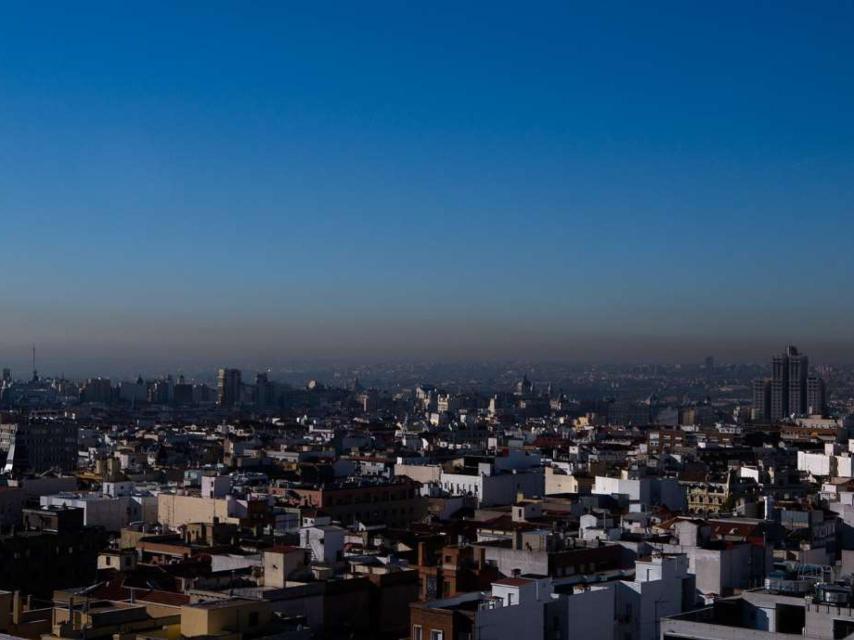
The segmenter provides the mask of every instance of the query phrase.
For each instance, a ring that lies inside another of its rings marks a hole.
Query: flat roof
[[[515,577],[511,577],[502,579],[492,582],[493,585],[510,586],[518,587],[526,585],[534,581],[527,578]]]
[[[226,608],[248,604],[253,602],[252,600],[241,598],[228,598],[230,599],[218,600],[214,600],[187,605],[194,608],[211,609],[217,609]]]

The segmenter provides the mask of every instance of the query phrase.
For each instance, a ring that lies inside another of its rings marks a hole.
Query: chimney
[[[13,595],[12,610],[12,623],[17,626],[20,623],[22,611],[21,597],[20,592],[21,591],[15,590]]]

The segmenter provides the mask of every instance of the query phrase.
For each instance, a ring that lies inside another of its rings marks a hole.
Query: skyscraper
[[[753,386],[753,415],[755,420],[764,420],[777,421],[792,415],[804,415],[812,413],[823,413],[825,408],[824,393],[824,382],[817,376],[809,376],[809,358],[800,352],[795,346],[789,345],[784,352],[772,357],[772,377],[768,380],[755,380]],[[808,380],[815,378],[809,385]]]
[[[808,366],[809,362],[807,356],[798,352],[797,348],[793,346],[789,346],[786,353],[788,360],[789,371],[788,376],[788,415],[803,415],[808,413],[807,402],[807,388]]]
[[[770,419],[770,396],[771,388],[770,381],[765,379],[759,379],[753,381],[752,392],[753,400],[752,419],[756,422],[768,422]]]
[[[814,415],[819,415],[824,416],[826,413],[826,390],[824,380],[819,376],[814,374],[807,377],[807,413]]]
[[[218,394],[217,401],[220,406],[232,407],[239,403],[241,392],[241,372],[239,369],[221,368],[218,373]]]
[[[775,421],[780,420],[788,415],[789,402],[788,398],[789,386],[789,365],[788,352],[772,357],[772,376],[770,384],[770,400],[769,417],[771,421]]]
[[[267,408],[271,406],[273,399],[273,386],[266,372],[256,373],[255,384],[255,406],[260,409]]]

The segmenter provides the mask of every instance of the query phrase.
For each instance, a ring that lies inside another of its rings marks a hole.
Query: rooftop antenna
[[[36,367],[36,346],[33,342],[32,349],[32,362],[33,378],[33,382],[38,382],[38,375]]]

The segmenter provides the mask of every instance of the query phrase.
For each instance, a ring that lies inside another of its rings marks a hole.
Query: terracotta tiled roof
[[[124,586],[124,577],[118,577],[106,583],[93,592],[91,596],[95,598],[116,601],[128,601],[132,599],[138,602],[147,602],[175,606],[181,606],[190,603],[190,596],[181,593],[151,589],[132,588]]]

